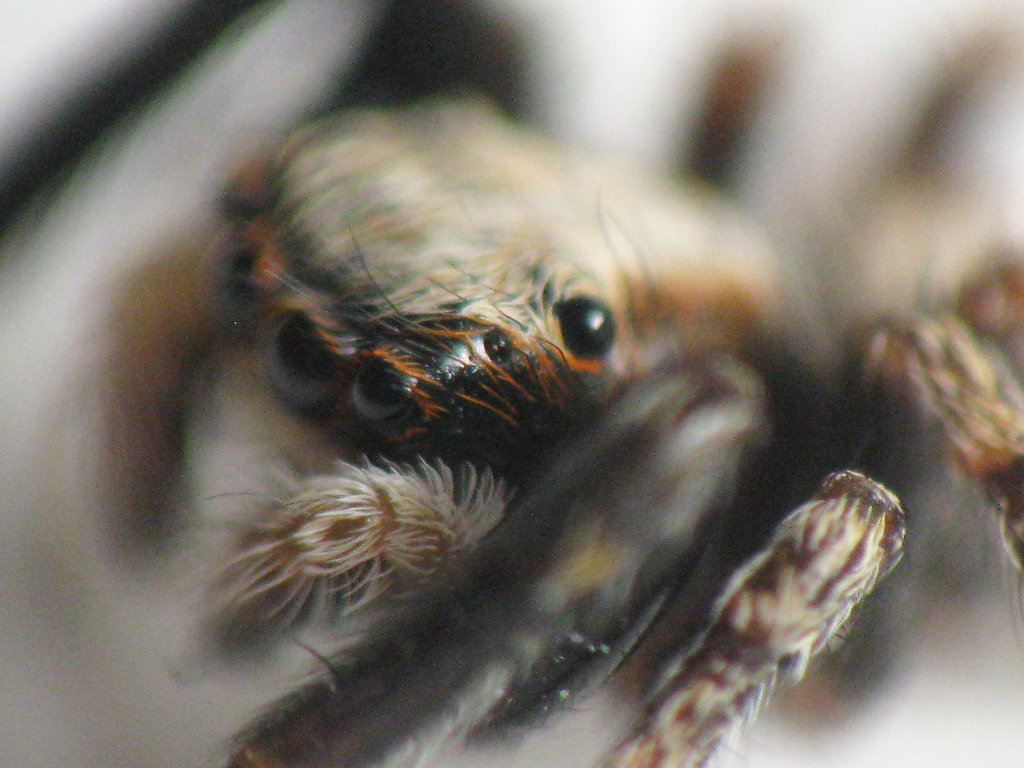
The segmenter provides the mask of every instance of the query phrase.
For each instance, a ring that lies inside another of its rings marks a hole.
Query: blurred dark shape
[[[470,0],[393,0],[366,45],[364,52],[338,90],[328,102],[329,109],[359,104],[374,105],[407,103],[430,95],[468,93],[484,94],[510,116],[523,117],[526,103],[524,91],[525,44],[516,30]]]
[[[147,32],[119,58],[114,57],[62,101],[63,105],[17,139],[11,152],[2,161],[0,176],[0,237],[22,217],[56,191],[83,158],[110,130],[161,97],[164,91],[196,58],[213,47],[244,15],[276,5],[275,0],[194,0],[182,4],[160,28]],[[474,92],[486,95],[510,114],[520,114],[524,103],[522,85],[525,56],[518,36],[506,25],[468,0],[392,0],[380,13],[378,23],[351,69],[323,75],[329,83],[323,108],[310,105],[310,112],[331,110],[355,104],[381,104],[408,101],[438,93]]]
[[[0,175],[0,236],[32,205],[63,182],[90,147],[120,120],[149,102],[200,53],[214,43],[223,32],[243,15],[261,5],[267,0],[194,0],[184,4],[168,18],[163,26],[144,35],[123,58],[113,60],[63,99],[61,107],[18,139],[12,152],[3,161],[3,171]]]

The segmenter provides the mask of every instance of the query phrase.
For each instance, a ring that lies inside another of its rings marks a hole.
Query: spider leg
[[[849,471],[828,475],[816,495],[785,518],[768,544],[735,573],[717,601],[707,630],[690,646],[668,661],[645,717],[634,734],[619,745],[604,768],[676,768],[705,765],[744,722],[749,720],[777,683],[784,679],[795,681],[803,675],[811,656],[822,650],[856,606],[900,559],[905,530],[904,517],[897,499],[882,486],[857,473]]]
[[[976,333],[996,344],[1001,351],[1005,353],[1017,372],[1024,371],[1024,264],[1012,247],[997,245],[988,249],[997,251],[995,258],[984,259],[989,263],[967,281],[961,289],[957,301],[958,313]]]
[[[142,566],[153,554],[165,550],[182,524],[178,507],[185,454],[186,413],[198,387],[196,374],[210,354],[215,325],[208,295],[202,286],[207,276],[201,260],[205,242],[200,235],[195,242],[172,242],[127,276],[124,287],[113,298],[107,335],[111,340],[103,350],[103,370],[97,372],[97,384],[102,400],[102,474],[97,482],[113,551],[130,558],[133,565]]]
[[[309,620],[329,624],[385,597],[410,600],[428,581],[456,567],[503,515],[510,493],[502,480],[464,464],[454,473],[444,463],[424,461],[411,465],[336,462],[330,472],[305,478],[266,514],[244,526],[210,600],[215,607],[210,620],[211,639],[231,651],[271,640]]]
[[[954,462],[966,475],[979,483],[999,510],[1005,548],[1019,570],[1024,564],[1024,391],[1003,355],[996,349],[981,343],[969,326],[951,314],[902,325],[892,324],[878,330],[871,343],[868,359],[869,368],[895,389],[906,389],[919,408],[937,421]]]

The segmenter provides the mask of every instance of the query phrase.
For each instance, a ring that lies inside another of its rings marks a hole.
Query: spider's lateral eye
[[[294,312],[286,316],[276,332],[269,355],[270,376],[279,393],[288,403],[302,411],[313,412],[325,410],[330,404],[336,394],[335,357],[311,320],[302,313]]]
[[[614,343],[616,331],[614,317],[610,308],[598,299],[587,296],[579,296],[557,302],[553,308],[559,322],[564,343],[568,351],[577,357],[586,358],[599,358],[606,354]]]
[[[220,272],[217,290],[217,302],[220,319],[227,324],[236,324],[249,319],[257,299],[257,288],[252,277],[258,256],[256,251],[237,239],[230,239],[223,246],[223,251],[220,257]]]
[[[240,238],[235,237],[224,261],[227,278],[241,281],[248,280],[254,271],[258,256],[257,250],[245,244]]]
[[[402,374],[386,361],[380,358],[374,358],[361,367],[352,386],[351,395],[352,406],[359,416],[369,421],[381,421],[395,418],[405,413],[411,405],[410,394],[413,383],[410,378]]]
[[[265,201],[257,199],[251,194],[247,194],[242,190],[229,190],[220,200],[220,212],[226,219],[236,221],[248,221],[262,213],[265,207]]]

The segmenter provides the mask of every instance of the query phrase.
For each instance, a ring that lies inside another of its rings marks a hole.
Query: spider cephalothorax
[[[344,636],[347,618],[376,605],[368,631],[331,662],[331,678],[304,687],[243,736],[233,766],[363,766],[462,737],[478,743],[548,716],[611,676],[649,688],[648,715],[610,754],[608,766],[701,765],[781,677],[798,676],[901,553],[903,516],[894,495],[857,472],[832,473],[802,506],[817,479],[846,455],[842,443],[833,376],[812,374],[778,332],[771,257],[739,219],[703,191],[677,191],[638,174],[559,151],[537,137],[511,128],[479,105],[434,103],[392,112],[358,111],[305,129],[238,177],[228,196],[221,293],[227,317],[255,349],[274,392],[336,440],[338,464],[300,479],[239,535],[214,593],[219,638],[247,642],[290,632],[310,620]],[[927,358],[927,343],[894,324],[879,325],[858,348],[874,350],[867,380],[892,386],[905,374],[925,407],[935,407],[928,383],[962,375],[955,360]]]

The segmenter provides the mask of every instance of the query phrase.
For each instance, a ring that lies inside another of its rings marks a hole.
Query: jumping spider
[[[1009,259],[975,276],[958,296],[918,317],[882,318],[849,331],[848,362],[826,371],[805,356],[788,320],[771,253],[744,221],[704,189],[681,189],[612,163],[576,155],[501,120],[481,104],[433,102],[393,111],[354,110],[306,127],[238,172],[224,200],[225,231],[216,247],[219,306],[229,347],[245,350],[278,400],[317,430],[332,457],[288,482],[275,499],[254,505],[211,586],[204,640],[227,656],[264,652],[311,626],[338,638],[339,649],[315,647],[322,666],[315,679],[272,706],[238,737],[229,765],[235,768],[420,765],[450,742],[484,743],[556,717],[604,684],[640,697],[644,713],[613,743],[602,765],[629,768],[704,765],[783,679],[798,679],[874,586],[900,559],[905,523],[897,497],[858,470],[894,472],[885,458],[864,450],[881,440],[904,448],[930,426],[942,434],[950,460],[989,495],[1000,514],[1007,548],[1018,567],[1022,558],[1024,421],[1015,359],[1021,276]],[[877,436],[877,403],[899,403],[915,426]]]

